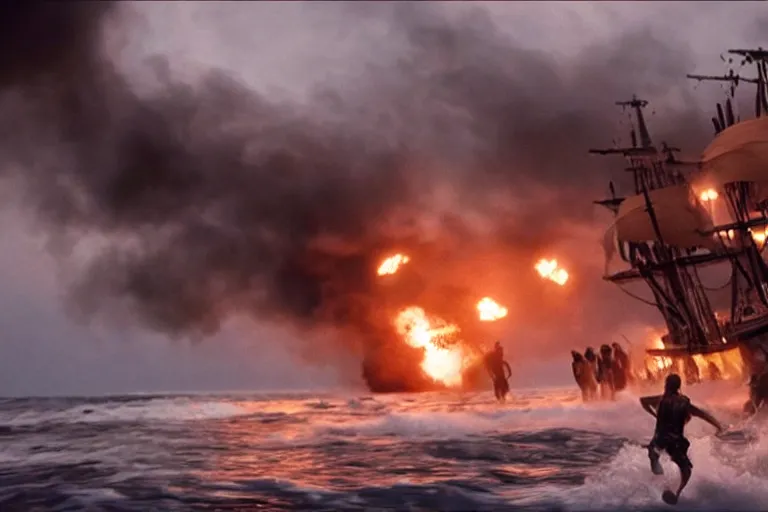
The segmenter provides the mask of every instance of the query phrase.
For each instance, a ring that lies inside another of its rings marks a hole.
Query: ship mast
[[[754,64],[757,72],[757,78],[744,80],[741,80],[757,84],[756,90],[755,103],[755,117],[759,117],[768,114],[768,51],[759,48],[757,49],[735,49],[727,51],[729,54],[738,55],[744,58],[742,64]],[[739,85],[737,80],[735,86]]]
[[[753,184],[742,182],[725,184],[725,200],[735,222],[731,225],[717,227],[721,229],[732,230],[742,246],[742,253],[734,256],[733,261],[731,319],[732,323],[739,323],[745,313],[754,313],[754,308],[750,297],[752,292],[764,307],[768,307],[768,268],[761,254],[763,247],[759,247],[752,235],[750,227],[768,225],[766,205],[756,205],[752,198]],[[756,77],[747,77],[734,73],[732,68],[727,75],[687,75],[688,78],[700,81],[730,82],[730,86],[724,109],[721,103],[716,103],[717,116],[712,118],[716,134],[739,121],[734,115],[732,105],[736,89],[740,83],[755,84],[755,99],[754,114],[756,118],[768,115],[768,51],[760,49],[738,49],[728,50],[729,54],[743,57],[741,64],[755,64]],[[762,214],[756,218],[750,213],[758,211]],[[733,58],[728,58],[728,64],[733,63]]]
[[[711,118],[717,134],[728,126],[735,124],[731,101],[735,95],[735,91],[740,83],[746,83],[755,84],[755,117],[758,118],[768,114],[768,51],[760,49],[738,49],[728,50],[729,54],[743,56],[742,64],[754,64],[757,74],[756,78],[742,76],[734,73],[732,68],[727,75],[708,75],[688,74],[686,78],[702,81],[730,82],[729,97],[726,101],[726,115],[724,116],[722,104],[717,103],[717,117]],[[731,58],[728,63],[733,63]]]
[[[626,171],[632,173],[635,194],[644,196],[646,208],[656,235],[655,241],[643,242],[623,242],[618,246],[622,259],[630,264],[633,269],[605,277],[609,281],[619,284],[630,281],[644,280],[651,290],[655,304],[665,320],[673,344],[685,346],[690,350],[696,347],[705,347],[713,343],[721,343],[722,335],[720,328],[694,266],[698,261],[707,262],[694,252],[665,244],[650,196],[651,191],[684,184],[686,179],[671,164],[680,163],[675,160],[674,153],[679,150],[663,144],[660,152],[653,143],[644,116],[643,110],[649,102],[633,96],[632,100],[617,102],[618,107],[633,109],[637,130],[633,127],[630,133],[632,147],[605,149],[591,149],[590,153],[602,155],[622,155],[629,164]],[[615,198],[615,190],[611,187],[613,198],[595,202],[617,213],[623,198]]]
[[[677,148],[654,144],[644,117],[644,109],[649,103],[636,97],[616,104],[631,111],[630,146],[589,150],[593,154],[623,156],[628,164],[625,170],[633,175],[634,193],[618,198],[614,184],[610,183],[611,198],[595,202],[613,212],[617,219],[606,234],[606,241],[617,245],[619,257],[631,267],[603,278],[619,286],[628,282],[644,282],[651,290],[653,302],[666,322],[668,333],[662,337],[664,348],[647,350],[651,356],[686,357],[730,349],[736,344],[749,352],[758,349],[768,352],[768,269],[762,254],[768,243],[768,201],[764,187],[768,184],[760,167],[765,158],[746,146],[759,141],[765,122],[741,121],[734,112],[735,92],[739,84],[755,85],[755,118],[768,117],[768,51],[760,49],[730,49],[729,54],[742,57],[742,64],[753,64],[757,74],[748,77],[730,70],[726,75],[687,75],[693,80],[729,83],[727,100],[716,104],[716,115],[712,117],[715,136],[729,130],[704,150],[700,159],[683,174],[683,163],[676,159]],[[731,286],[731,316],[724,324],[717,319],[698,273],[700,267],[712,264],[728,264],[732,279],[720,289]],[[700,201],[693,201],[690,195],[694,188],[718,187],[701,191]],[[609,261],[614,248],[606,246]],[[709,216],[702,210],[705,203],[709,208]],[[752,230],[758,227],[762,231],[759,237]],[[721,224],[713,225],[715,215]]]

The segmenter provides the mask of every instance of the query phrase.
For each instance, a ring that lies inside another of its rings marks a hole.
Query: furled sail
[[[649,191],[648,195],[657,221],[662,241],[657,235],[643,194],[627,197],[620,206],[615,222],[606,235],[603,246],[607,248],[610,239],[615,239],[617,243],[634,242],[663,241],[665,244],[682,248],[705,247],[713,247],[713,239],[711,232],[713,225],[711,217],[699,202],[691,189],[686,185],[678,185]]]
[[[768,183],[768,117],[761,117],[732,125],[719,134],[707,147],[701,155],[701,174],[694,179],[694,187],[698,189],[704,187],[719,188],[726,184],[738,182]]]

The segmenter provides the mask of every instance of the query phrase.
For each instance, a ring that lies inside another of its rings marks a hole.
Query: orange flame
[[[541,259],[536,264],[535,268],[542,278],[550,280],[561,286],[565,285],[569,278],[568,272],[562,268],[559,267],[557,260],[553,259],[549,260],[545,259]]]
[[[399,269],[403,265],[409,262],[410,258],[403,254],[397,254],[385,259],[378,268],[377,273],[379,276],[390,275],[395,274]]]
[[[445,337],[458,333],[459,329],[456,325],[450,324],[438,318],[429,318],[422,308],[413,306],[400,311],[395,320],[395,326],[398,332],[410,346],[424,349],[424,355],[421,365],[422,370],[431,378],[448,386],[459,386],[462,382],[462,372],[465,361],[465,354],[460,343],[453,346],[439,346],[440,340]]]
[[[652,363],[655,364],[656,368],[660,371],[665,370],[671,367],[674,361],[671,358],[663,356],[652,356],[651,359]],[[664,349],[665,347],[664,343],[662,339],[658,334],[654,334],[651,339],[649,343],[651,349]]]
[[[508,312],[507,308],[502,306],[489,297],[485,297],[478,302],[476,307],[481,321],[495,321],[507,316]]]
[[[765,243],[768,236],[768,228],[763,227],[761,228],[755,228],[749,229],[750,232],[754,241],[761,244]]]
[[[713,201],[717,199],[718,199],[719,195],[715,189],[710,188],[703,191],[700,195],[700,199],[702,202]]]

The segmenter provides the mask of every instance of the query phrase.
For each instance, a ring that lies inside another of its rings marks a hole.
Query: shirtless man
[[[760,410],[764,408],[764,404],[768,402],[768,365],[766,365],[764,354],[760,352],[755,357],[753,364],[753,371],[749,383],[749,399],[744,406],[744,412],[747,416],[751,416],[755,414]]]
[[[684,435],[685,424],[693,417],[698,417],[714,426],[717,430],[718,435],[723,432],[723,427],[713,416],[693,405],[688,397],[680,393],[681,379],[678,374],[670,374],[665,381],[664,395],[642,397],[639,401],[645,410],[657,419],[654,436],[648,446],[648,454],[650,459],[652,472],[657,475],[663,474],[663,470],[659,462],[660,450],[666,451],[680,470],[681,478],[680,485],[676,493],[666,490],[663,496],[668,503],[676,503],[683,488],[687,485],[692,473],[692,465],[687,453],[690,444]]]
[[[581,391],[583,401],[586,402],[593,400],[596,396],[597,390],[597,383],[594,372],[588,361],[578,352],[572,350],[572,370],[575,380]]]
[[[600,385],[600,392],[602,400],[615,400],[615,394],[616,390],[615,385],[615,372],[617,371],[614,359],[613,358],[611,346],[603,344],[600,349],[600,356],[598,360],[598,378]]]
[[[633,380],[629,355],[624,350],[618,343],[614,342],[612,345],[614,357],[614,361],[616,365],[616,371],[614,375],[615,379],[615,387],[618,392],[626,388]]]
[[[744,412],[748,417],[758,413],[764,405],[768,399],[768,371],[763,370],[761,373],[756,373],[751,376],[749,383],[749,399],[744,406]]]

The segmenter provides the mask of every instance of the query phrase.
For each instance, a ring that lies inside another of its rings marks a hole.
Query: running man
[[[688,397],[680,393],[681,379],[678,374],[670,374],[665,381],[664,395],[641,397],[640,403],[645,410],[657,419],[654,435],[648,446],[648,454],[650,459],[652,472],[656,475],[663,475],[663,470],[659,462],[660,451],[666,451],[674,462],[679,468],[681,476],[680,485],[676,493],[665,491],[663,498],[669,503],[676,503],[682,491],[687,484],[692,474],[692,464],[687,454],[690,443],[684,436],[685,425],[693,417],[697,417],[716,427],[718,435],[723,432],[723,427],[712,415],[693,405]]]

